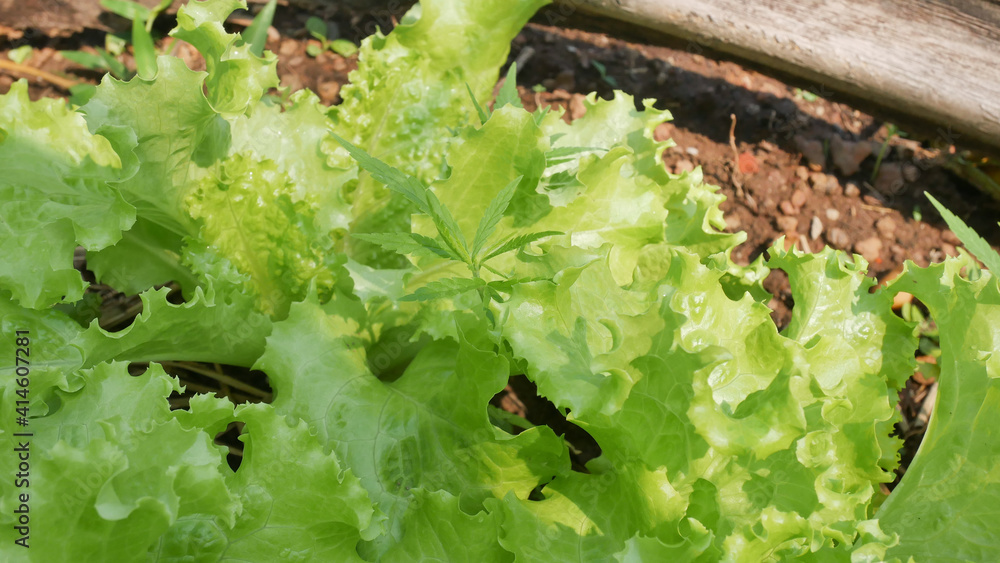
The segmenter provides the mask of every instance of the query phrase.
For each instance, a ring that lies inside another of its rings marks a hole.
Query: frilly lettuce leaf
[[[136,219],[136,211],[110,183],[118,179],[123,164],[107,138],[90,133],[82,117],[54,98],[29,101],[26,81],[13,83],[9,92],[0,97],[0,198],[4,203],[0,207],[0,281],[19,303],[29,307],[42,308],[61,301],[73,302],[81,298],[86,285],[72,265],[76,245],[95,251],[115,244]]]
[[[497,80],[499,67],[506,59],[510,42],[532,14],[548,0],[494,0],[472,3],[455,0],[432,0],[416,6],[387,37],[378,32],[363,41],[359,53],[359,68],[350,75],[351,84],[341,90],[342,103],[329,111],[336,133],[386,163],[427,181],[438,178],[445,170],[444,160],[454,129],[469,123],[475,111],[466,89],[467,83],[478,100],[485,100]],[[413,207],[365,174],[349,186],[347,196],[352,203],[352,231],[361,233],[407,231]],[[400,256],[363,241],[349,239],[351,258],[363,264],[385,268],[406,265]],[[332,166],[349,170],[357,169],[346,150],[331,139],[325,147]]]
[[[31,418],[31,502],[32,528],[30,552],[8,541],[0,549],[5,560],[51,561],[74,560],[136,561],[143,558],[149,546],[180,516],[197,513],[210,515],[232,524],[241,506],[225,485],[218,447],[212,444],[212,436],[197,430],[184,428],[171,416],[166,397],[178,384],[154,364],[141,376],[130,377],[124,363],[101,364],[76,374],[85,384],[75,389],[56,391],[57,404],[47,415]],[[5,405],[3,411],[2,431],[5,447],[14,448],[21,439],[11,433],[27,430],[13,425],[14,415]],[[12,526],[15,491],[12,481],[3,481],[4,526]],[[4,457],[3,468],[13,476],[17,461],[15,456]]]
[[[325,452],[303,422],[292,423],[265,405],[245,405],[234,410],[226,401],[203,400],[192,404],[191,417],[184,413],[178,415],[182,423],[194,423],[199,416],[223,424],[229,420],[239,420],[245,424],[241,438],[245,443],[243,457],[238,473],[228,472],[227,485],[242,505],[242,512],[230,523],[207,512],[180,517],[150,550],[148,561],[165,562],[187,561],[193,554],[201,561],[223,561],[332,560],[361,562],[355,547],[360,540],[379,532],[381,520],[357,478],[342,467],[335,454]],[[322,502],[317,502],[316,491],[322,491]],[[228,417],[218,420],[219,415],[225,415],[228,406]],[[300,487],[303,482],[311,484],[308,488]]]
[[[587,467],[591,472],[545,486],[542,501],[506,500],[508,548],[520,544],[531,546],[577,529],[584,544],[567,537],[559,561],[596,560],[628,549],[624,542],[633,537],[656,537],[661,544],[708,555],[706,560],[765,561],[804,556],[870,539],[876,551],[892,543],[891,535],[862,533],[871,517],[869,506],[878,498],[878,482],[890,482],[899,444],[888,439],[888,426],[896,417],[892,374],[912,369],[915,340],[905,324],[892,314],[888,292],[872,292],[863,271],[829,250],[817,255],[785,254],[775,246],[771,263],[789,273],[796,302],[803,304],[802,315],[784,336],[777,333],[768,310],[747,294],[735,301],[726,295],[719,271],[704,266],[696,255],[677,250],[665,255],[664,276],[652,294],[633,293],[631,309],[609,277],[608,262],[599,260],[586,266],[604,274],[574,277],[572,283],[558,282],[545,298],[543,281],[514,287],[510,299],[498,306],[504,335],[516,356],[527,359],[527,375],[539,382],[539,389],[558,405],[570,406],[569,418],[587,430],[600,444],[603,456]],[[603,400],[596,409],[576,398],[588,387],[567,383],[552,385],[551,358],[565,376],[598,371],[557,359],[594,356],[598,350],[629,353],[614,364],[629,367],[631,384],[621,400],[607,392],[593,394]],[[637,512],[629,520],[600,505],[602,496],[586,494],[600,483],[615,487],[611,497],[645,499],[620,503]],[[614,315],[636,309],[645,320],[616,341]],[[812,355],[837,348],[839,363],[810,362]],[[545,320],[571,318],[585,330]],[[653,491],[673,490],[663,497],[649,496]],[[609,334],[602,340],[593,337],[601,328]],[[666,549],[649,541],[648,549]]]
[[[308,421],[322,443],[333,449],[358,477],[380,509],[389,516],[389,534],[371,548],[381,553],[392,538],[399,540],[413,489],[444,490],[460,498],[463,508],[476,512],[485,498],[500,497],[512,490],[523,498],[543,480],[568,471],[568,459],[560,440],[547,428],[536,428],[513,437],[490,425],[485,403],[506,384],[507,361],[461,337],[459,344],[447,339],[425,346],[396,380],[385,383],[369,371],[365,350],[357,338],[357,319],[327,313],[311,299],[293,305],[287,320],[275,324],[265,352],[256,367],[267,372],[276,391],[273,407],[280,413]]]
[[[174,56],[158,57],[156,76],[124,82],[106,78],[80,115],[53,101],[28,102],[24,82],[0,98],[0,243],[0,328],[6,336],[28,329],[31,345],[30,420],[17,426],[16,365],[0,365],[0,441],[11,451],[31,429],[32,561],[423,560],[829,562],[1000,560],[994,539],[1000,493],[996,387],[1000,291],[994,278],[963,258],[925,269],[910,266],[889,288],[875,288],[862,260],[828,250],[808,255],[775,247],[753,266],[737,266],[728,256],[744,235],[724,233],[719,194],[699,173],[667,174],[654,130],[670,115],[619,92],[610,100],[586,99],[586,114],[572,123],[517,108],[509,85],[494,110],[477,120],[518,30],[544,0],[493,1],[431,0],[411,11],[393,33],[366,39],[342,105],[329,110],[306,91],[281,104],[261,99],[276,84],[274,55],[257,56],[222,23],[240,1],[211,0],[182,7],[173,35],[196,46],[207,61],[208,73],[193,72]],[[896,393],[914,369],[915,336],[890,308],[897,291],[909,291],[926,303],[941,331],[941,389],[925,442],[898,488],[887,499],[880,490],[898,464]],[[601,447],[584,471],[571,471],[567,444],[545,425],[515,435],[493,424],[487,406],[512,375],[522,374]],[[275,391],[273,404],[234,407],[228,400],[197,394],[187,410],[171,411],[167,397],[181,388],[155,361],[214,361],[265,370]],[[84,285],[70,260],[79,244],[100,280],[141,296],[143,311],[128,328],[109,334],[95,322],[84,328],[50,304],[80,298]],[[332,132],[419,181],[418,206],[361,172]],[[760,284],[771,267],[788,274],[795,304],[790,327],[777,331]],[[231,424],[243,424],[244,458],[235,473],[214,438]],[[15,521],[15,485],[0,481],[0,524],[10,531]],[[180,282],[185,302],[171,304],[161,283]],[[22,560],[26,552],[5,540],[0,559]],[[126,362],[153,362],[143,375],[131,376]],[[14,359],[18,342],[4,337],[0,354]],[[0,470],[15,475],[17,458],[5,455]]]

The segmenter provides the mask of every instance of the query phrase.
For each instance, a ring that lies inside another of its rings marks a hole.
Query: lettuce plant
[[[284,105],[266,94],[278,84],[273,53],[259,55],[221,24],[239,1],[205,0],[181,8],[172,35],[198,48],[208,72],[194,72],[174,56],[157,56],[155,73],[123,82],[107,76],[84,106],[72,110],[56,100],[29,101],[23,81],[0,97],[0,351],[0,434],[8,453],[0,458],[0,552],[4,561],[728,561],[999,561],[1000,427],[1000,290],[993,276],[968,255],[923,269],[910,264],[889,287],[873,287],[863,259],[830,250],[808,255],[777,246],[751,266],[736,265],[729,254],[745,237],[724,232],[718,189],[703,182],[700,171],[673,176],[663,168],[653,130],[671,115],[619,92],[609,101],[588,97],[585,115],[568,125],[557,112],[523,110],[510,79],[491,106],[488,101],[511,40],[544,0],[428,0],[411,11],[391,34],[367,37],[340,106],[324,108],[310,91],[296,92]],[[920,451],[891,496],[881,491],[898,464],[896,393],[914,369],[914,327],[891,313],[892,296],[903,290],[925,302],[940,328],[942,354],[939,398]],[[488,401],[522,373],[602,450],[582,471],[572,469],[566,442],[545,425],[516,433],[490,416]],[[166,398],[181,385],[157,363],[170,360],[215,362],[264,370],[275,392],[271,403],[234,406],[227,398],[197,394],[187,410],[171,410]],[[118,333],[79,324],[64,312],[86,289],[72,262],[77,246],[100,281],[141,297],[143,311]],[[795,303],[790,327],[776,330],[760,283],[772,268],[788,273]],[[213,438],[234,422],[243,422],[244,459],[234,472]],[[183,288],[184,303],[172,303],[161,285],[171,279]],[[987,245],[968,243],[988,265],[1000,263]],[[144,374],[130,376],[129,363],[150,363]]]

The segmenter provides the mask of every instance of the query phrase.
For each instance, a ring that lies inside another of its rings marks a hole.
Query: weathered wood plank
[[[884,109],[892,115],[910,115],[928,131],[939,130],[963,143],[981,144],[1000,150],[1000,0],[762,0],[755,2],[726,0],[555,0],[560,21],[590,21],[628,35],[631,28],[645,30],[638,37],[665,36],[679,38],[756,64],[869,104],[866,109]],[[108,29],[97,0],[0,0],[0,25],[17,28],[77,30],[87,28]],[[281,4],[317,8],[340,4],[376,9],[410,3],[406,0],[279,0]],[[158,0],[138,0],[152,6]]]
[[[755,2],[728,0],[557,0],[559,12],[568,15],[578,12],[601,18],[610,18],[694,42],[717,51],[748,60],[901,114],[908,114],[962,136],[962,140],[1000,147],[1000,2],[981,0],[767,0]]]

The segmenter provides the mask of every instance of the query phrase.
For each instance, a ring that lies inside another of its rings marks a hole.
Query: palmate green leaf
[[[489,113],[480,105],[468,83],[466,83],[466,88],[469,94],[471,100],[476,110],[478,116],[480,120],[481,124],[485,124],[489,118]]]
[[[884,530],[899,535],[899,544],[888,553],[905,560],[908,556],[921,561],[991,561],[1000,557],[1000,548],[995,540],[995,528],[1000,519],[1000,448],[996,430],[1000,420],[1000,363],[996,352],[1000,349],[1000,292],[992,274],[985,274],[974,282],[962,276],[962,269],[970,264],[969,258],[958,258],[923,269],[908,263],[904,271],[891,285],[891,290],[911,292],[926,305],[940,332],[941,356],[938,360],[941,370],[933,413],[919,450],[900,483],[879,510],[876,517]]]
[[[76,245],[95,251],[114,245],[135,221],[136,211],[111,184],[122,173],[122,162],[107,138],[89,133],[81,116],[67,109],[64,103],[51,99],[29,101],[26,81],[13,83],[9,92],[0,97],[0,197],[4,203],[0,208],[0,288],[10,291],[18,302],[29,307],[42,308],[60,301],[76,301],[82,297],[85,283],[72,265]]]
[[[499,69],[506,60],[511,41],[531,15],[548,0],[491,0],[471,4],[464,0],[429,0],[404,17],[388,37],[378,33],[364,40],[359,51],[359,69],[351,75],[351,84],[341,89],[343,102],[330,110],[336,133],[389,165],[429,183],[442,175],[446,152],[453,139],[451,131],[476,119],[476,110],[469,98],[469,89],[477,100],[486,100],[496,83]],[[409,231],[410,217],[414,210],[413,204],[387,190],[373,178],[362,176],[352,190],[353,232]],[[398,268],[406,265],[400,256],[364,244],[348,249],[352,258],[371,266]],[[332,166],[350,169],[355,167],[348,153],[332,138],[326,149]]]
[[[354,234],[353,237],[369,242],[405,255],[410,254],[419,257],[433,257],[460,259],[444,248],[434,239],[413,233],[375,233],[371,234]]]
[[[557,236],[565,234],[558,231],[543,231],[536,233],[529,233],[512,237],[500,243],[494,248],[487,251],[486,256],[481,260],[486,261],[509,252],[523,248],[530,244],[552,236]]]
[[[406,198],[414,206],[417,211],[430,215],[431,208],[428,202],[427,189],[420,179],[402,172],[373,157],[364,150],[350,143],[335,133],[329,134],[347,150],[355,161],[374,178],[391,190]]]
[[[376,179],[385,184],[388,188],[404,197],[414,205],[417,210],[430,216],[439,234],[446,244],[450,252],[466,263],[471,263],[471,259],[465,238],[452,215],[438,199],[418,178],[405,174],[373,157],[363,150],[332,133],[331,136],[347,149],[355,160]]]
[[[516,62],[511,64],[509,68],[503,84],[499,90],[494,105],[493,112],[507,105],[510,105],[519,108],[523,107],[517,91],[516,82]]]
[[[528,113],[521,109],[508,106],[496,111],[481,129],[467,128],[461,132],[462,143],[449,153],[448,161],[452,168],[451,173],[447,180],[435,184],[431,190],[447,209],[462,210],[456,220],[458,230],[467,238],[483,240],[480,229],[482,222],[488,220],[493,224],[503,225],[511,219],[496,218],[498,206],[509,197],[511,202],[515,201],[520,193],[534,190],[538,179],[544,171],[544,153],[548,148],[548,143]],[[433,234],[430,222],[417,216],[413,222],[413,231],[426,235]],[[506,216],[515,215],[514,204],[509,202],[502,213]],[[514,184],[513,193],[508,196],[505,192],[518,177],[523,178]],[[510,235],[510,228],[499,227],[497,234]]]
[[[506,186],[499,191],[487,208],[477,228],[471,253],[474,258],[478,260],[481,251],[494,231],[507,209],[518,185],[523,177],[517,177]]]
[[[1000,255],[976,232],[965,224],[962,220],[947,209],[929,193],[925,192],[925,196],[928,198],[945,220],[949,227],[959,238],[969,251],[979,259],[992,273],[1000,273]]]
[[[443,278],[429,283],[420,287],[413,293],[400,298],[401,301],[426,301],[456,296],[463,293],[480,289],[488,285],[480,278]]]

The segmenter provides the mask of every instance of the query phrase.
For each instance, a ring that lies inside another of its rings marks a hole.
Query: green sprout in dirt
[[[605,65],[597,61],[591,61],[591,63],[598,71],[600,75],[602,81],[603,81],[613,88],[618,88],[619,86],[616,79],[613,77],[608,75]]]
[[[794,88],[794,94],[796,98],[801,99],[807,102],[814,102],[818,100],[819,96],[814,93],[810,91],[799,88]]]
[[[328,39],[328,28],[326,23],[318,17],[310,17],[306,23],[306,28],[312,36],[320,42],[319,46],[310,44],[307,48],[307,54],[313,57],[315,57],[327,50],[334,52],[344,57],[349,57],[355,54],[358,50],[357,46],[349,40],[341,38],[332,39]]]

